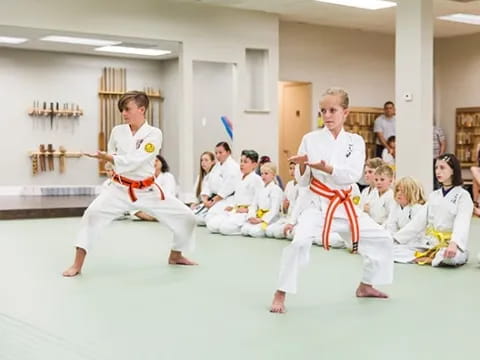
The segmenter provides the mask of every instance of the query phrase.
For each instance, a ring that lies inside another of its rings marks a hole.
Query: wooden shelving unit
[[[476,154],[475,154],[477,147],[480,142],[480,107],[470,107],[466,108],[456,108],[456,120],[455,153],[461,164],[462,168],[467,168],[476,165]]]
[[[367,159],[370,158],[375,157],[375,135],[373,131],[375,119],[383,113],[383,108],[369,107],[352,107],[346,121],[344,125],[345,130],[358,134],[363,137],[366,144],[366,155]]]

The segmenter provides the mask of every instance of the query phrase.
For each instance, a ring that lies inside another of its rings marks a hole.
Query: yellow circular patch
[[[354,204],[354,205],[358,205],[360,202],[360,196],[354,196],[352,199],[352,200]]]
[[[155,146],[151,143],[147,143],[144,148],[146,152],[150,153],[154,152],[155,148]]]

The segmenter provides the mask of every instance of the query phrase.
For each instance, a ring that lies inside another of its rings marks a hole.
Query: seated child
[[[365,164],[364,173],[364,179],[368,186],[362,190],[360,197],[360,202],[359,206],[361,211],[365,211],[365,205],[369,204],[373,200],[378,198],[378,193],[375,189],[375,170],[382,165],[384,165],[382,159],[378,158],[372,158],[367,160]]]
[[[240,235],[242,226],[247,222],[248,212],[248,208],[253,203],[256,192],[261,189],[264,185],[261,178],[256,174],[255,170],[258,160],[258,153],[253,150],[243,150],[241,156],[240,169],[242,173],[242,178],[239,184],[236,186],[234,195],[230,205],[224,208],[223,212],[206,217],[206,227],[213,233],[220,233],[226,235]]]
[[[473,208],[473,202],[470,195],[462,186],[463,182],[460,164],[455,155],[447,153],[440,156],[436,159],[435,168],[436,177],[441,187],[430,194],[423,210],[410,222],[394,235],[394,240],[401,244],[407,243],[417,235],[419,231],[423,232],[423,236],[416,251],[412,249],[409,256],[406,260],[422,265],[427,264],[434,266],[459,266],[465,264],[468,259],[468,252],[467,247],[469,236],[470,225]]]
[[[283,193],[280,187],[275,183],[276,169],[275,164],[269,163],[264,163],[261,167],[261,177],[265,185],[259,190],[257,190],[253,204],[249,205],[248,219],[241,229],[242,234],[246,236],[261,237],[265,235],[265,231],[268,226],[278,220],[279,216]]]
[[[425,196],[421,184],[412,177],[405,177],[395,182],[394,191],[395,204],[392,208],[385,227],[394,238],[395,234],[410,223],[423,209],[425,202]],[[409,239],[404,239],[408,242],[400,244],[398,241],[394,241],[394,261],[402,263],[411,262],[411,254],[417,246],[422,236],[422,231],[419,231],[416,236]]]
[[[375,185],[378,198],[371,199],[369,203],[364,206],[364,210],[369,214],[372,219],[380,225],[384,225],[388,218],[390,210],[395,203],[393,196],[393,192],[391,188],[391,184],[393,179],[393,171],[391,167],[387,165],[382,165],[375,170]]]

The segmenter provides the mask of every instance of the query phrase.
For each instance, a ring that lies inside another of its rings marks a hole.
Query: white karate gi
[[[161,187],[165,194],[165,196],[176,197],[176,182],[174,176],[169,172],[164,172],[166,173],[161,173],[156,177],[155,182]]]
[[[283,193],[280,187],[272,180],[268,185],[263,185],[263,188],[258,189],[253,202],[249,207],[247,218],[257,218],[257,210],[267,210],[267,212],[261,217],[262,223],[258,224],[252,224],[247,221],[241,228],[241,233],[246,236],[259,237],[265,236],[265,230],[269,224],[273,223],[279,218]]]
[[[307,167],[304,174],[300,176],[297,165],[297,179],[300,185],[308,186],[312,175],[331,189],[349,189],[362,175],[365,156],[365,143],[360,136],[342,130],[335,139],[329,129],[325,128],[307,134],[303,137],[298,154],[307,154],[310,162],[317,163],[323,160],[333,167],[332,175]],[[284,249],[281,261],[278,290],[295,293],[297,289],[297,280],[299,267],[308,264],[309,258],[309,252],[313,241],[321,235],[329,200],[308,190],[304,195],[308,201],[308,206],[299,217],[294,238],[291,244]],[[358,251],[364,259],[362,282],[374,285],[391,283],[393,278],[392,240],[388,233],[366,215],[359,213],[358,217],[360,236]],[[345,209],[341,204],[335,212],[331,231],[339,233],[350,233],[350,227]]]
[[[253,203],[256,192],[260,190],[264,185],[261,177],[256,174],[254,170],[241,180],[235,189],[235,193],[232,199],[227,206],[231,206],[235,209],[226,212],[224,208],[222,212],[214,215],[207,215],[206,220],[206,227],[213,233],[220,233],[226,235],[241,235],[241,228],[247,220],[248,213],[239,213],[236,211],[237,207],[248,207]]]
[[[209,179],[204,190],[202,190],[202,195],[212,196],[214,194],[221,196],[223,199],[211,207],[204,216],[197,217],[197,225],[205,225],[207,220],[213,216],[223,213],[224,209],[232,203],[232,195],[234,192],[242,177],[238,163],[230,156],[222,163],[216,163],[212,170],[211,169]]]
[[[173,233],[173,245],[172,250],[181,251],[191,250],[194,245],[194,235],[195,219],[192,211],[176,198],[166,196],[165,200],[161,200],[160,190],[154,185],[144,189],[133,189],[137,199],[134,203],[130,198],[128,191],[128,187],[113,181],[90,205],[85,212],[81,222],[81,227],[75,245],[89,251],[101,232],[112,220],[121,216],[126,212],[136,209],[140,210],[154,217],[167,226]],[[155,156],[161,148],[162,134],[160,130],[145,123],[133,136],[128,124],[113,127],[108,146],[108,153],[113,155],[116,173],[126,178],[137,181],[152,177],[154,173]]]
[[[414,254],[416,250],[422,251],[432,248],[439,243],[437,236],[429,235],[427,229],[432,229],[439,232],[451,232],[451,241],[454,241],[458,247],[456,256],[452,258],[444,258],[444,252],[446,248],[442,248],[436,255],[432,262],[432,266],[445,265],[456,266],[465,264],[468,259],[468,252],[467,247],[469,235],[470,224],[473,208],[473,203],[469,193],[460,186],[457,186],[453,188],[444,196],[441,188],[433,192],[429,195],[427,203],[409,223],[393,235],[395,241],[402,245],[407,245],[404,253],[402,257],[402,262],[411,262],[415,258]],[[415,243],[416,237],[420,231],[425,235]]]
[[[369,203],[378,199],[378,192],[374,186],[368,186],[362,190],[360,197],[360,202],[359,206],[362,211],[364,211],[364,206],[367,204],[371,204]]]
[[[279,239],[286,238],[284,232],[284,228],[286,224],[290,223],[292,215],[296,202],[299,192],[299,188],[297,183],[293,179],[287,183],[284,192],[283,200],[289,200],[289,206],[286,214],[281,214],[279,219],[274,222],[269,224],[265,231],[265,235],[268,237],[274,237]]]
[[[392,237],[410,222],[421,212],[425,205],[418,204],[408,205],[402,208],[397,202],[391,209],[391,210],[387,221],[385,227]],[[397,262],[403,263],[411,261],[411,256],[412,250],[415,251],[415,247],[418,246],[420,240],[423,236],[424,230],[417,233],[407,244],[400,244],[394,241],[393,254],[394,252],[394,261]]]
[[[390,212],[392,207],[395,206],[394,194],[392,189],[388,189],[384,194],[380,195],[377,189],[375,189],[376,195],[372,195],[371,199],[369,202],[369,214],[372,219],[378,224],[383,226],[387,221]]]

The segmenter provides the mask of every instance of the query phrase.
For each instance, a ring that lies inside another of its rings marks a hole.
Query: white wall
[[[8,174],[0,179],[0,185],[87,184],[98,184],[102,179],[98,174],[98,166],[96,160],[84,158],[78,159],[72,158],[66,159],[66,171],[63,175],[58,173],[58,161],[55,162],[55,171],[42,173],[32,176],[30,159],[27,155],[28,151],[38,149],[38,145],[52,143],[57,150],[59,145],[64,145],[69,151],[95,151],[98,147],[99,115],[98,86],[102,68],[106,66],[127,68],[127,88],[132,89],[142,89],[146,86],[164,89],[163,84],[164,73],[160,61],[136,60],[94,56],[57,53],[0,48],[0,106],[3,111],[0,123],[0,132],[2,136],[2,155],[0,159],[0,168]],[[84,115],[78,119],[66,118],[54,119],[54,129],[50,129],[50,118],[29,117],[26,110],[32,106],[33,100],[52,102],[75,102],[84,110]],[[168,101],[174,98],[174,87],[168,86],[165,93],[167,113],[172,112],[168,108]],[[172,77],[170,69],[165,76]]]
[[[280,22],[280,49],[280,81],[303,81],[312,83],[314,122],[317,118],[318,101],[323,91],[332,86],[339,86],[344,88],[350,93],[351,106],[367,106],[382,107],[385,101],[395,99],[395,36],[353,30],[288,22]]]
[[[237,64],[238,78],[236,93],[238,105],[232,120],[237,123],[235,144],[237,148],[255,148],[276,158],[278,143],[276,136],[266,141],[264,137],[252,137],[252,132],[277,134],[277,94],[276,89],[278,77],[278,16],[270,14],[200,5],[179,4],[171,1],[137,0],[133,6],[130,0],[118,0],[114,3],[94,0],[75,1],[71,0],[45,0],[40,3],[27,0],[2,0],[2,7],[9,10],[0,12],[0,25],[7,25],[80,32],[84,32],[87,28],[89,33],[182,41],[183,48],[179,64],[179,73],[178,124],[180,131],[176,140],[179,157],[179,177],[183,189],[190,190],[193,185],[192,179],[198,155],[193,153],[193,125],[192,102],[193,84],[192,63],[196,60],[205,61],[228,62]],[[270,112],[265,114],[248,114],[244,112],[247,95],[245,80],[245,48],[267,49],[269,53],[268,80]]]
[[[198,154],[195,166],[195,175],[197,175],[199,170],[199,155],[205,151],[209,151],[214,152],[214,148],[217,143],[221,141],[232,143],[221,121],[221,116],[227,116],[231,121],[234,109],[234,79],[235,73],[233,64],[226,63],[195,61],[193,65],[194,88],[193,89],[193,106],[194,128],[195,137],[193,146],[195,154]]]
[[[443,128],[447,135],[447,150],[454,153],[455,147],[455,109],[461,107],[480,107],[480,48],[478,45],[480,42],[480,34],[473,35],[441,39],[437,40],[436,45],[436,63],[438,80],[438,95],[439,104],[437,104],[439,125]]]
[[[179,120],[179,109],[178,111],[180,93],[179,84],[179,63],[178,59],[173,59],[171,60],[161,61],[161,90],[163,91],[164,101],[161,105],[162,107],[162,121],[163,141],[161,153],[167,160],[170,167],[170,170],[177,178],[179,173],[179,154],[177,146],[177,139],[180,133]]]

